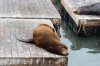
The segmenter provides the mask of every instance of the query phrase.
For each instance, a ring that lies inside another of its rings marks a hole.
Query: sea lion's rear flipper
[[[29,43],[35,44],[34,43],[34,39],[33,38],[29,39],[23,39],[15,38],[18,40],[22,42]]]

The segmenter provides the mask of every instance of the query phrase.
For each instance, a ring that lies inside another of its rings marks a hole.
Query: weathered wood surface
[[[0,17],[5,18],[56,18],[61,19],[61,18],[55,7],[53,5],[50,0],[0,0]]]
[[[68,0],[64,1],[70,3],[67,5],[70,5],[70,7],[75,8],[87,5],[100,2],[100,0]]]
[[[52,26],[53,28],[51,21],[47,19],[0,19],[0,66],[2,65],[2,66],[6,65],[9,66],[14,65],[18,66],[17,65],[21,66],[20,64],[24,65],[22,64],[29,66],[26,64],[30,64],[28,65],[30,66],[31,63],[34,66],[42,66],[40,65],[47,66],[50,62],[52,64],[53,61],[55,64],[59,64],[61,63],[65,64],[66,61],[67,63],[66,58],[66,57],[61,56],[52,54],[46,51],[41,48],[39,48],[33,44],[30,44],[18,41],[16,38],[24,39],[28,39],[32,37],[32,32],[33,28],[34,28],[38,25],[42,23],[43,24],[47,24]],[[46,65],[45,65],[46,63],[47,62],[49,63]],[[51,66],[55,66],[57,65],[53,65]],[[64,66],[63,64],[62,66]]]
[[[61,2],[63,6],[69,14],[73,19],[78,27],[80,24],[87,26],[100,26],[100,16],[92,15],[78,15],[72,12],[77,8],[85,5],[86,5],[94,3],[100,2],[100,0],[61,0]]]

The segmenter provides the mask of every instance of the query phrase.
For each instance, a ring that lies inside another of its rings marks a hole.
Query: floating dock
[[[42,24],[47,24],[53,27],[53,22],[51,21],[56,21],[52,19],[55,19],[60,20],[61,18],[55,7],[53,5],[50,0],[1,0],[0,3],[0,66],[63,66],[67,65],[67,58],[66,56],[62,56],[53,54],[46,51],[41,48],[38,47],[33,44],[30,44],[18,41],[16,38],[26,39],[31,38],[32,38],[32,31],[37,25]]]
[[[50,0],[1,0],[0,3],[0,9],[1,7],[0,12],[0,18],[13,18],[18,19],[16,18],[21,19],[52,19],[50,20],[55,19],[56,19],[60,20],[61,18],[58,12]]]
[[[63,10],[64,13],[62,14],[66,16],[64,16],[66,20],[67,19],[70,20],[69,18],[71,17],[71,19],[72,19],[69,23],[73,29],[74,31],[77,35],[85,33],[83,34],[88,35],[89,35],[98,33],[100,36],[100,16],[92,15],[78,15],[72,12],[75,10],[75,9],[84,5],[86,5],[90,3],[93,3],[100,2],[99,0],[89,1],[91,0],[84,1],[86,0],[80,0],[82,1],[78,0],[61,0],[61,3],[63,7],[64,12]],[[68,16],[69,14],[69,17]]]
[[[64,56],[59,56],[59,55],[52,54],[44,50],[41,48],[36,47],[34,44],[28,44],[28,43],[21,42],[16,39],[16,38],[19,38],[19,39],[29,39],[29,38],[32,38],[32,30],[33,30],[33,28],[35,28],[37,25],[39,25],[39,24],[47,24],[50,25],[52,27],[53,27],[51,21],[47,19],[39,19],[39,20],[38,19],[0,19],[0,66],[11,66],[11,65],[15,65],[15,66],[23,65],[24,66],[24,65],[31,66],[32,64],[33,66],[39,66],[40,65],[40,66],[47,66],[47,65],[50,65],[51,66],[53,63],[55,66],[61,65],[61,66],[65,66],[63,64],[66,64],[67,61],[67,57],[64,57]],[[61,65],[61,63],[64,63]],[[45,64],[47,64],[45,65]]]

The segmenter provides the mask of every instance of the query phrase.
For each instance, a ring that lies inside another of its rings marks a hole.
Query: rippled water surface
[[[69,26],[65,23],[64,22],[63,20],[62,22],[62,26],[60,30],[62,37],[61,38],[62,42],[66,44],[69,48],[68,62],[68,66],[100,66],[100,36],[93,36],[89,37],[91,36],[87,37],[78,37],[73,34],[72,31]]]

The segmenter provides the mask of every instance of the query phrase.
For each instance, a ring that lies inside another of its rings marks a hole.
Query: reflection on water
[[[60,31],[62,36],[61,38],[62,42],[66,44],[69,48],[68,64],[68,66],[100,66],[100,58],[99,60],[100,54],[100,36],[96,36],[86,37],[78,37],[73,34],[71,29],[70,28],[67,24],[67,22],[66,24],[63,20],[62,22],[62,26]]]

